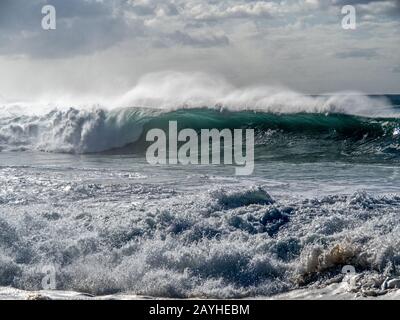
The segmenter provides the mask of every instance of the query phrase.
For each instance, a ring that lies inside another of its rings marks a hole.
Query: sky
[[[263,1],[241,0],[84,0],[0,0],[0,100],[31,99],[62,96],[99,97],[117,97],[134,88],[138,81],[149,74],[172,71],[189,74],[201,72],[210,76],[223,78],[233,86],[242,87],[260,85],[283,86],[300,92],[314,94],[343,91],[359,91],[367,93],[400,93],[400,0],[381,1],[363,0],[285,0]],[[343,30],[341,8],[345,5],[355,5],[357,21],[356,30]],[[43,15],[41,11],[47,3],[56,8],[57,30],[43,30],[41,26]]]

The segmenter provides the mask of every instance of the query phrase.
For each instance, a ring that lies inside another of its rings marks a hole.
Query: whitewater
[[[282,88],[261,86],[238,88],[217,77],[211,77],[201,74],[159,73],[143,77],[131,91],[111,99],[98,98],[95,103],[63,98],[40,99],[33,101],[1,101],[0,106],[0,288],[0,297],[38,298],[44,275],[43,268],[50,265],[56,269],[56,291],[40,293],[53,298],[123,297],[208,298],[308,298],[322,294],[330,296],[335,293],[344,298],[397,297],[400,259],[400,190],[399,186],[400,128],[399,96],[370,96],[357,93],[329,93],[317,96],[305,95]],[[150,166],[145,159],[146,133],[153,128],[167,128],[169,121],[177,121],[179,128],[208,129],[255,129],[255,172],[249,177],[235,177],[233,166]],[[345,265],[354,266],[356,273],[351,280],[341,272]]]

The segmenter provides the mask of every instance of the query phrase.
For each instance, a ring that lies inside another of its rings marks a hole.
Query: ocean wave
[[[168,121],[178,121],[178,128],[192,128],[196,130],[211,128],[253,128],[257,130],[258,145],[268,143],[268,139],[261,139],[272,133],[279,133],[273,136],[274,141],[280,139],[279,132],[284,134],[282,146],[300,136],[328,138],[361,142],[372,139],[385,140],[383,144],[377,140],[377,146],[371,146],[375,153],[380,151],[398,153],[400,130],[399,96],[369,96],[352,92],[315,96],[301,94],[284,88],[263,86],[240,88],[234,86],[222,78],[199,73],[160,72],[144,76],[134,88],[121,96],[90,103],[85,99],[67,100],[54,99],[47,101],[41,100],[29,102],[0,102],[0,150],[16,151],[35,150],[54,152],[81,153],[101,152],[121,148],[133,143],[140,142],[129,151],[137,152],[143,144],[146,131],[155,128],[168,129]],[[294,138],[288,136],[295,134]]]
[[[146,133],[153,128],[168,130],[169,121],[177,121],[178,129],[191,128],[197,131],[204,129],[255,129],[256,146],[260,149],[256,155],[264,154],[279,155],[283,151],[301,153],[306,155],[318,151],[322,154],[336,156],[346,156],[381,155],[397,158],[400,153],[400,118],[375,118],[335,113],[280,113],[245,111],[231,111],[215,107],[214,108],[184,109],[173,111],[165,111],[143,108],[127,108],[111,110],[98,109],[82,110],[72,108],[65,110],[54,110],[43,115],[11,115],[0,117],[0,150],[9,151],[40,150],[39,151],[83,154],[108,151],[128,153],[143,153],[147,144],[145,140]],[[315,144],[319,144],[319,150],[314,149]],[[297,151],[292,149],[297,146]]]

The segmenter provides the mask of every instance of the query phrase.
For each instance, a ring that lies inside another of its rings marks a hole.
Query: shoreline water
[[[388,290],[386,293],[374,296],[359,292],[352,292],[347,282],[342,282],[333,284],[320,288],[303,288],[294,290],[284,293],[265,297],[259,296],[240,299],[229,299],[232,300],[400,300],[400,289],[396,289]],[[204,297],[183,299],[179,299],[160,297],[155,297],[123,293],[111,295],[98,296],[72,291],[51,290],[29,291],[22,290],[9,287],[0,287],[0,300],[199,300],[208,299]]]
[[[45,273],[42,268],[50,265],[56,270],[57,288],[89,292],[95,296],[117,292],[136,292],[146,296],[181,298],[196,296],[222,298],[268,297],[295,289],[313,284],[327,285],[337,280],[344,265],[354,265],[358,273],[363,276],[361,285],[367,289],[380,288],[386,277],[398,277],[390,265],[398,260],[398,216],[400,200],[395,168],[385,166],[326,163],[294,164],[271,162],[258,169],[256,177],[232,177],[225,167],[205,168],[195,174],[192,168],[151,167],[135,158],[104,156],[79,157],[51,154],[31,154],[29,163],[26,157],[18,157],[18,153],[8,154],[0,153],[3,163],[0,174],[5,192],[0,193],[1,266],[3,270],[2,285],[31,290],[40,289]]]

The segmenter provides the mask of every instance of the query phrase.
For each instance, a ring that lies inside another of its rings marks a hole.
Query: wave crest
[[[224,79],[216,75],[212,76],[202,73],[158,72],[147,75],[140,79],[134,88],[115,101],[115,105],[119,107],[134,106],[140,106],[173,110],[184,108],[218,107],[227,109],[231,111],[242,111],[246,110],[286,114],[291,113],[339,113],[366,116],[392,116],[399,113],[391,109],[389,100],[382,97],[372,98],[358,92],[345,92],[320,96],[305,95],[283,87],[261,85],[240,88],[236,87]]]
[[[0,142],[3,149],[14,150],[19,150],[34,149],[44,151],[74,153],[85,153],[102,151],[123,146],[136,140],[140,135],[142,130],[140,121],[134,121],[140,111],[136,110],[125,110],[117,112],[109,112],[101,109],[85,110],[78,110],[72,108],[64,111],[56,110],[42,116],[26,116],[6,117],[0,119]]]

